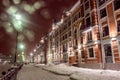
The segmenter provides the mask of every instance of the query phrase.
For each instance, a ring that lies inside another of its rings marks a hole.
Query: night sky
[[[25,48],[26,53],[30,53],[33,49],[37,43],[39,43],[40,40],[42,36],[44,36],[48,31],[51,26],[54,19],[57,19],[59,21],[63,12],[68,10],[78,1],[76,0],[0,0],[0,53],[8,55],[8,54],[13,53],[14,53],[16,38],[16,31],[15,33],[14,28],[12,32],[6,29],[10,28],[7,26],[6,28],[6,22],[11,22],[12,19],[10,14],[9,16],[9,13],[10,11],[7,12],[6,10],[7,10],[12,6],[16,7],[17,11],[18,12],[23,15],[23,19],[22,26],[24,26],[24,30],[18,35],[22,35],[24,38],[19,42],[24,42],[25,46],[26,44],[26,50]],[[18,1],[19,2],[14,2],[14,1]],[[26,8],[24,7],[25,5],[26,7]],[[29,8],[30,8],[32,9],[28,9]],[[36,2],[36,6],[35,4]],[[31,12],[29,11],[31,10]]]

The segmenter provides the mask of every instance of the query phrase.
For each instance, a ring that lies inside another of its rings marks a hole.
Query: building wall
[[[114,2],[115,0],[78,0],[81,2],[77,2],[69,12],[68,10],[69,15],[67,14],[63,14],[62,17],[62,21],[58,26],[57,22],[54,26],[55,26],[54,32],[55,31],[52,37],[52,39],[56,39],[54,43],[51,39],[50,43],[52,47],[53,45],[51,44],[55,43],[55,51],[52,53],[55,54],[61,59],[58,58],[54,59],[54,61],[65,62],[69,63],[71,65],[75,65],[83,67],[92,67],[97,66],[97,68],[103,68],[107,67],[104,65],[110,66],[112,66],[108,64],[115,63],[119,63],[120,61],[120,37],[120,8],[119,8],[115,10]],[[71,34],[70,36],[70,32],[71,30]],[[120,2],[116,2],[119,3],[120,3]]]

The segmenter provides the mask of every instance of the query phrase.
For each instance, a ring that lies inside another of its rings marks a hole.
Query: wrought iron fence
[[[18,71],[22,68],[23,64],[15,66],[13,68],[9,69],[7,73],[6,72],[2,72],[3,76],[1,78],[0,76],[0,80],[16,80]]]

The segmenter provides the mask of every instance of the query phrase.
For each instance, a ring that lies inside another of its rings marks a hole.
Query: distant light
[[[19,4],[21,1],[22,0],[13,0],[14,4]]]
[[[24,52],[22,52],[22,55],[24,55]]]
[[[18,58],[20,55],[21,54],[18,54]]]
[[[40,2],[35,2],[34,4],[34,8],[37,9],[39,9],[41,6]]]
[[[15,6],[11,6],[7,9],[7,13],[12,15],[16,13],[17,12],[17,8]]]
[[[33,53],[30,53],[30,56],[33,56]]]
[[[25,11],[26,11],[31,14],[35,12],[35,8],[32,6],[28,4],[24,3],[23,6]]]
[[[36,49],[34,49],[34,52],[36,52]]]
[[[42,43],[44,43],[44,40],[42,39],[39,41]]]
[[[40,8],[45,6],[45,2],[43,1],[39,1],[35,2],[33,6],[34,6],[35,9],[40,9]]]
[[[19,49],[24,50],[25,49],[25,45],[23,43],[19,43],[19,45],[18,43]]]
[[[118,39],[114,37],[111,39],[112,41]]]
[[[15,17],[17,20],[21,20],[21,15],[17,14],[15,14]]]

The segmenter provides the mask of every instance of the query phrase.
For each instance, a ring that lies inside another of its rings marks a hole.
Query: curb
[[[42,69],[50,72],[58,75],[66,76],[70,76],[71,74],[68,73],[68,74],[61,73],[57,72],[44,68],[42,68]]]

